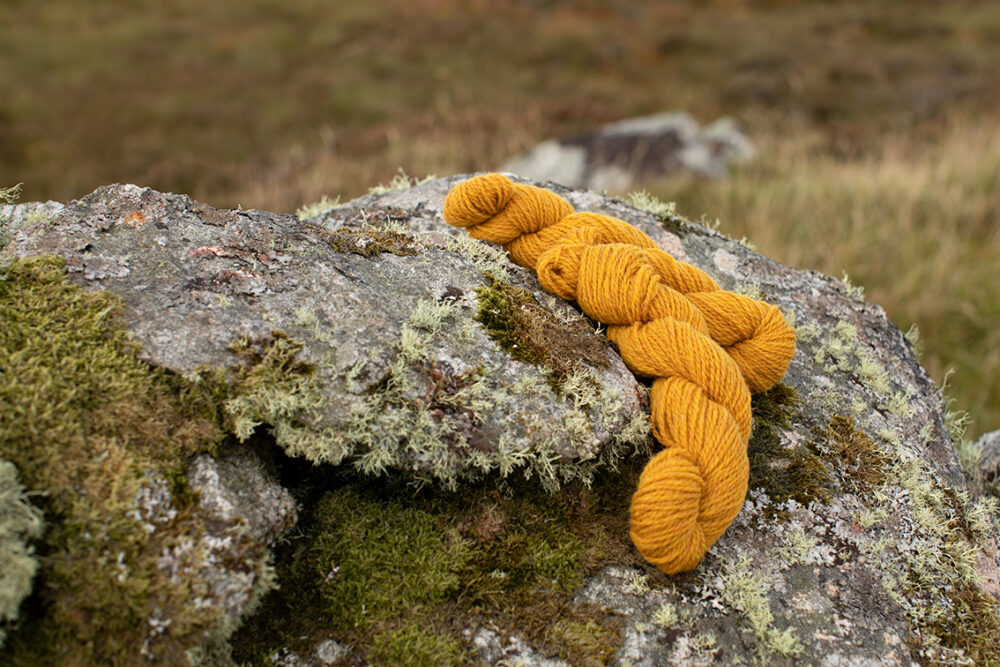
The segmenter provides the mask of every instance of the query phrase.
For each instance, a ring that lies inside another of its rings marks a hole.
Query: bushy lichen
[[[562,355],[549,358],[549,365],[562,369],[560,395],[552,398],[563,403],[559,426],[513,409],[502,414],[496,439],[489,443],[481,430],[481,419],[499,405],[517,405],[525,395],[536,396],[546,392],[542,374],[526,370],[515,384],[499,383],[485,367],[462,368],[434,353],[451,334],[450,345],[472,345],[475,335],[453,325],[464,310],[449,300],[422,299],[416,303],[401,330],[387,368],[374,378],[365,359],[337,373],[337,381],[361,397],[346,409],[346,419],[322,430],[281,422],[273,430],[278,443],[292,456],[304,456],[313,462],[338,463],[348,457],[358,471],[375,476],[403,468],[421,482],[435,481],[453,489],[460,479],[474,480],[498,470],[504,478],[516,471],[539,478],[544,487],[553,491],[566,481],[589,478],[597,467],[614,463],[631,449],[642,448],[648,441],[649,419],[639,414],[626,423],[619,423],[623,399],[601,384],[590,367],[570,365],[580,360],[578,355],[570,356],[569,345],[579,339],[594,349],[594,365],[607,364],[604,350],[583,322],[560,323],[532,300],[537,321],[524,324],[536,343],[562,340]],[[300,392],[300,412],[308,413],[315,392],[308,368],[290,375],[305,384]],[[314,314],[300,311],[296,320],[320,342],[329,343]],[[600,452],[595,451],[595,431],[606,433],[609,441]],[[263,403],[274,406],[275,398]]]
[[[169,663],[183,662],[186,651],[231,621],[218,606],[193,604],[193,597],[209,594],[197,574],[210,554],[199,553],[197,540],[206,530],[183,493],[173,497],[165,480],[192,453],[212,450],[222,434],[213,418],[218,409],[204,391],[136,359],[137,348],[121,322],[121,301],[106,292],[84,290],[67,282],[61,259],[43,257],[14,261],[0,272],[0,457],[15,462],[27,487],[40,493],[39,504],[50,521],[39,550],[40,574],[47,584],[39,588],[21,622],[8,638],[7,656],[13,664],[39,664],[55,658],[66,664],[123,664],[142,654]],[[167,561],[193,576],[178,580],[160,566]],[[232,555],[245,568],[250,555],[237,549]]]
[[[436,175],[428,175],[422,178],[408,176],[401,166],[388,184],[381,183],[369,188],[368,194],[383,194],[389,192],[408,189],[428,182],[435,179]]]
[[[231,343],[228,349],[237,357],[238,363],[233,366],[231,377],[224,380],[226,397],[223,403],[226,414],[231,418],[231,429],[240,440],[246,440],[258,425],[266,424],[286,434],[296,431],[298,417],[322,404],[322,397],[314,376],[315,367],[297,358],[304,346],[280,330],[274,330],[269,337],[257,338],[241,337]],[[281,442],[293,449],[292,443]]]
[[[766,575],[753,567],[749,555],[745,554],[739,558],[724,562],[721,573],[722,583],[720,590],[723,601],[742,614],[756,640],[757,655],[764,661],[771,653],[783,656],[792,656],[802,651],[802,645],[790,627],[780,631],[774,627],[774,617],[770,607],[769,582]]]
[[[20,196],[21,184],[17,184],[10,187],[0,187],[0,206],[14,204]],[[0,215],[0,249],[10,241],[12,235],[12,231],[9,227],[10,219],[6,216]]]
[[[627,203],[637,209],[651,213],[657,217],[666,229],[672,232],[681,234],[697,229],[688,220],[676,213],[676,202],[665,202],[648,192],[644,190],[630,193],[624,198]],[[717,221],[715,225],[705,225],[711,228],[717,228]]]
[[[506,252],[491,245],[462,233],[449,238],[447,249],[452,251],[464,257],[473,263],[485,277],[505,283],[510,282],[510,275],[507,268],[511,265]]]
[[[303,221],[320,216],[340,205],[340,195],[331,200],[324,194],[319,201],[308,204],[301,207],[296,211],[296,215],[299,220]]]
[[[29,595],[38,564],[31,541],[41,537],[43,525],[41,513],[30,501],[17,476],[17,470],[13,463],[0,458],[0,649],[5,642],[7,625],[17,621],[21,602]]]
[[[664,202],[652,194],[645,190],[628,193],[624,199],[627,203],[637,209],[649,212],[657,216],[664,222],[676,214],[676,202]]]

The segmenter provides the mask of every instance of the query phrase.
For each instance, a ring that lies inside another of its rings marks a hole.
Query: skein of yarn
[[[589,212],[575,213],[571,203],[546,189],[515,183],[501,174],[485,174],[457,184],[446,198],[443,213],[448,224],[466,228],[471,237],[504,245],[516,263],[536,271],[542,287],[567,300],[575,300],[587,315],[607,325],[608,336],[618,345],[622,358],[633,373],[652,379],[651,419],[654,436],[665,447],[648,462],[632,500],[630,537],[642,556],[668,574],[693,569],[738,514],[746,496],[749,471],[747,448],[751,428],[750,395],[770,388],[784,376],[795,349],[795,335],[776,306],[722,290],[704,271],[673,258],[644,233],[620,219]]]

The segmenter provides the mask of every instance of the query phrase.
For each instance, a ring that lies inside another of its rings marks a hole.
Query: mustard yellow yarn
[[[471,236],[503,245],[517,263],[535,270],[543,287],[567,300],[575,300],[588,316],[605,323],[627,366],[638,375],[652,378],[651,421],[654,435],[664,447],[645,467],[631,506],[631,538],[644,558],[669,574],[692,569],[738,514],[746,495],[749,469],[746,448],[751,428],[750,394],[768,389],[783,377],[795,349],[795,336],[777,307],[722,290],[705,272],[674,259],[640,230],[616,218],[588,212],[575,213],[570,202],[542,188],[518,184],[499,174],[488,174],[463,181],[448,194],[443,213],[449,224],[466,228]]]

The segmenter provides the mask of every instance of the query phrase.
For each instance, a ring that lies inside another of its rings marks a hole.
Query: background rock
[[[1000,496],[1000,430],[984,434],[975,444],[972,449],[980,452],[979,470],[984,485],[992,494]]]
[[[701,129],[693,117],[684,112],[665,112],[643,117],[628,119],[604,125],[591,132],[559,140],[546,140],[527,152],[504,163],[502,169],[529,179],[556,182],[569,187],[622,193],[635,183],[685,172],[707,178],[724,178],[728,173],[729,165],[751,159],[755,150],[731,118],[722,118]]]
[[[347,662],[425,661],[548,664],[899,664],[995,660],[1000,633],[996,504],[969,497],[943,415],[940,394],[884,312],[832,278],[783,266],[661,207],[659,216],[595,194],[551,186],[581,210],[604,212],[634,223],[675,256],[703,268],[725,287],[777,303],[798,329],[798,348],[783,385],[755,399],[750,492],[741,515],[694,572],[669,578],[641,561],[627,539],[628,500],[645,459],[643,430],[616,438],[644,409],[645,389],[622,368],[611,346],[568,306],[542,293],[533,276],[442,222],[440,206],[460,176],[367,196],[308,221],[256,211],[218,211],[182,197],[113,185],[66,207],[52,224],[27,227],[4,251],[3,260],[45,252],[60,254],[77,284],[118,293],[143,358],[184,375],[193,388],[212,389],[234,435],[247,439],[257,424],[267,424],[284,453],[318,463],[313,467],[278,458],[284,482],[305,507],[294,538],[275,548],[275,569],[280,585],[230,641],[236,661],[317,664],[326,654]],[[600,341],[579,367],[515,360],[479,323],[476,288],[523,288],[543,311],[537,318],[581,347]],[[357,472],[386,472],[378,481]],[[439,480],[415,491],[414,481]]]

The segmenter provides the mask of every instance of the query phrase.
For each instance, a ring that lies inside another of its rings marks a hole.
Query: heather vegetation
[[[23,182],[22,200],[71,199],[107,182],[127,181],[192,195],[211,204],[291,211],[323,197],[349,199],[405,170],[418,176],[487,169],[544,138],[572,134],[604,122],[666,109],[686,109],[704,122],[724,114],[736,117],[759,149],[759,157],[727,181],[642,184],[691,219],[719,220],[720,232],[750,240],[762,252],[788,264],[848,276],[904,330],[917,324],[923,361],[939,383],[952,368],[948,392],[975,417],[970,434],[1000,428],[1000,221],[998,211],[1000,136],[994,110],[1000,97],[1000,6],[993,2],[717,0],[713,2],[637,0],[387,0],[381,3],[261,0],[149,3],[14,0],[0,5],[0,87],[0,187]]]

